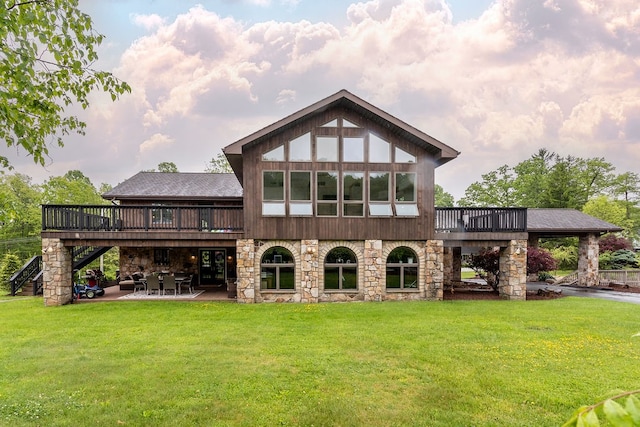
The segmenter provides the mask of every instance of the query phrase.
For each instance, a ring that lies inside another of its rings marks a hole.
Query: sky
[[[3,148],[18,173],[28,174],[36,184],[78,168],[98,187],[102,183],[116,185],[142,170],[156,169],[160,162],[174,162],[181,172],[201,172],[224,147],[344,88],[352,93],[461,152],[458,158],[436,169],[436,182],[458,200],[470,184],[481,180],[481,175],[505,165],[513,166],[545,148],[562,156],[601,157],[614,165],[617,173],[640,172],[640,4],[635,0],[326,0],[80,0],[80,8],[94,19],[94,28],[106,37],[98,52],[100,58],[93,68],[110,71],[133,88],[115,103],[103,94],[94,94],[90,109],[77,113],[87,124],[86,136],[67,136],[64,148],[51,147],[45,168],[36,164],[21,150]]]

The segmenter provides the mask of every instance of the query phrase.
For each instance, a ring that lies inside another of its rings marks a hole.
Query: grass
[[[631,337],[640,329],[640,311],[636,305],[592,299],[566,298],[548,301],[513,302],[499,301],[405,302],[334,304],[270,304],[250,305],[204,302],[105,302],[45,308],[40,298],[24,297],[0,303],[0,425],[25,426],[129,425],[134,426],[214,425],[264,426],[281,425],[403,426],[408,425],[451,426],[558,426],[579,406],[596,401],[614,391],[640,389],[640,338]]]

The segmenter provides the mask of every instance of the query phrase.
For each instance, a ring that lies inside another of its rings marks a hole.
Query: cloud
[[[346,24],[340,27],[330,22],[272,21],[250,23],[231,17],[223,17],[199,5],[170,20],[157,15],[135,16],[133,21],[147,30],[147,34],[133,42],[121,57],[115,74],[132,85],[133,93],[120,101],[89,112],[89,137],[108,137],[114,159],[127,170],[154,167],[159,162],[177,160],[189,170],[198,170],[224,146],[343,88],[348,90],[464,153],[437,173],[440,183],[459,198],[464,189],[483,174],[505,163],[516,164],[545,146],[561,154],[589,157],[603,156],[623,171],[636,169],[640,161],[640,76],[637,59],[640,52],[640,8],[635,0],[497,0],[478,18],[456,23],[445,0],[371,0],[356,2],[345,8]],[[271,2],[264,0],[258,3],[266,8]]]

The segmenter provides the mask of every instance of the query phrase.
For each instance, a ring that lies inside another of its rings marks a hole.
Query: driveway
[[[568,296],[574,296],[598,298],[621,302],[627,302],[636,304],[640,304],[640,294],[636,293],[619,292],[595,289],[590,289],[582,287],[560,286],[551,285],[541,282],[529,282],[527,285],[527,290],[549,289],[557,290],[561,290],[563,295]]]

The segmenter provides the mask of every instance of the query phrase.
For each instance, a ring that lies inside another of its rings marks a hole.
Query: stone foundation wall
[[[253,239],[240,239],[236,241],[236,253],[237,293],[237,302],[244,303],[251,303],[255,302],[255,287],[256,283],[255,274],[255,248]]]
[[[59,239],[53,238],[42,238],[43,258],[43,297],[45,306],[58,306],[67,304],[71,302],[73,298],[73,264],[72,255],[69,249],[65,247]]]

